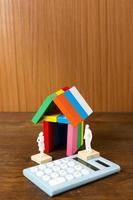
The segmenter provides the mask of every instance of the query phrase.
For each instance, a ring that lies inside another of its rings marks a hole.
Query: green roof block
[[[53,93],[47,97],[43,102],[41,106],[40,106],[38,110],[33,117],[32,120],[33,123],[36,124],[39,122],[43,115],[46,111],[47,109],[53,101],[56,96],[56,93]]]

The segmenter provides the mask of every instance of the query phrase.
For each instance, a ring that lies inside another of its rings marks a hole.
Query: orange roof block
[[[54,99],[54,102],[65,116],[68,118],[72,125],[76,125],[82,121],[83,120],[80,116],[76,110],[66,97],[65,98],[64,94],[62,94],[58,96]]]

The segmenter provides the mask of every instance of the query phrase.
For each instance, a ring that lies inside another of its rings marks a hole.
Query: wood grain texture
[[[91,106],[96,111],[119,111],[128,112],[133,111],[133,55],[133,1],[131,0],[49,0],[0,0],[0,111],[35,111],[48,94],[66,85],[76,85]]]
[[[58,196],[53,197],[52,200],[89,200],[87,199],[96,200],[132,200],[133,198],[133,136],[132,132],[133,128],[133,113],[129,114],[108,113],[96,113],[91,116],[89,122],[90,126],[93,132],[93,138],[92,145],[94,149],[100,152],[102,156],[113,161],[117,163],[121,166],[122,170],[120,173],[90,184],[88,184],[73,190],[62,194]],[[35,126],[31,123],[31,118],[34,113],[0,113],[0,167],[1,171],[0,182],[0,200],[27,200],[31,199],[36,200],[48,200],[52,199],[26,179],[22,174],[22,170],[25,168],[30,167],[36,164],[30,160],[30,156],[36,154],[38,151],[38,147],[36,141],[37,135],[42,129],[42,123]],[[65,148],[58,148],[49,154],[55,159],[62,158],[65,154],[66,150]]]

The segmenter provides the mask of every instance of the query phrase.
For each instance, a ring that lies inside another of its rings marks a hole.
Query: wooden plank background
[[[0,111],[35,111],[46,96],[50,93],[66,85],[76,85],[91,106],[95,111],[119,112],[124,111],[133,111],[133,0],[0,0]]]

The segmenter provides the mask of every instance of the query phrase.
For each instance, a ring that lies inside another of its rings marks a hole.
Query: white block
[[[82,107],[88,115],[88,116],[92,114],[93,111],[82,96],[76,88],[74,85],[73,87],[69,89],[70,91],[76,99],[78,102]]]

